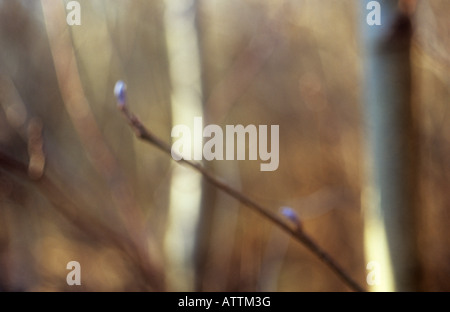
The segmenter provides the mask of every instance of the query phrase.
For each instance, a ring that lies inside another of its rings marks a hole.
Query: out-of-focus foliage
[[[164,251],[171,172],[176,163],[167,155],[137,140],[116,108],[112,90],[116,81],[122,78],[128,85],[128,103],[144,123],[167,142],[171,140],[170,82],[164,23],[164,1],[124,0],[81,0],[82,24],[65,28],[78,72],[68,71],[61,75],[77,75],[83,94],[72,94],[62,85],[49,40],[48,29],[54,21],[46,19],[40,1],[0,0],[0,150],[16,159],[28,164],[30,135],[41,125],[45,156],[45,172],[73,203],[76,218],[66,218],[52,202],[56,199],[39,191],[36,183],[15,177],[0,162],[0,289],[5,290],[67,291],[122,290],[172,290],[171,285],[153,281],[165,278],[167,260]],[[220,125],[251,124],[280,125],[280,166],[275,172],[260,172],[259,161],[217,161],[208,163],[207,167],[256,200],[278,212],[280,206],[290,206],[300,214],[304,228],[364,286],[366,275],[362,244],[362,225],[360,195],[364,178],[364,138],[361,108],[361,83],[358,20],[359,9],[353,0],[332,1],[204,0],[195,2],[201,58],[204,109],[207,122]],[[424,271],[423,288],[427,290],[449,290],[449,223],[450,143],[449,113],[450,77],[449,1],[444,0],[420,2],[415,17],[416,32],[413,49],[414,83],[414,102],[418,109],[421,140],[421,185],[420,252]],[[204,221],[208,225],[198,263],[198,290],[223,291],[273,290],[278,291],[344,291],[348,288],[305,248],[295,243],[265,220],[211,187],[205,186],[210,212]],[[89,228],[100,228],[105,224],[130,241],[129,248],[120,248],[110,238],[90,233]],[[66,263],[79,260],[82,268],[82,286],[68,286]],[[67,93],[76,104],[84,96],[88,104],[83,111],[71,111]],[[65,19],[65,11],[55,9],[52,16],[60,15]],[[156,276],[142,277],[143,272],[157,272]],[[141,257],[128,255],[136,251]]]

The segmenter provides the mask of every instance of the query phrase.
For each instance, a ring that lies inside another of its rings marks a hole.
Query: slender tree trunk
[[[182,124],[188,126],[193,134],[194,117],[203,117],[200,57],[196,24],[197,1],[166,0],[165,22],[168,57],[170,68],[172,121],[174,125]],[[174,164],[173,169],[170,194],[169,223],[166,235],[165,248],[168,261],[168,280],[169,288],[174,291],[195,291],[196,277],[196,249],[198,238],[198,225],[201,212],[202,188],[202,180],[200,175],[188,168]],[[197,144],[193,144],[191,153],[202,153],[202,149],[196,152]]]
[[[372,290],[393,291],[418,291],[418,255],[416,245],[416,216],[418,207],[417,200],[417,157],[418,153],[414,118],[411,103],[411,79],[410,46],[412,31],[410,17],[398,10],[397,1],[390,0],[374,1],[364,0],[362,4],[361,25],[362,31],[364,76],[365,86],[364,93],[367,137],[368,165],[368,181],[363,195],[365,219],[365,246],[369,272],[367,279],[368,284],[372,286]],[[380,4],[381,12],[381,25],[369,25],[366,16],[375,9],[376,2]]]

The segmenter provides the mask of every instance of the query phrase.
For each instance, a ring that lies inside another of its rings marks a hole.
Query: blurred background
[[[0,11],[0,152],[28,166],[28,177],[15,173],[5,162],[0,162],[0,290],[12,291],[349,291],[348,287],[312,253],[256,213],[202,181],[197,173],[179,166],[170,156],[137,139],[116,106],[112,88],[119,79],[126,81],[129,107],[149,129],[170,144],[172,126],[184,117],[203,116],[204,124],[231,125],[280,125],[279,169],[271,172],[260,172],[260,161],[204,161],[205,168],[277,214],[282,206],[291,206],[300,216],[304,228],[353,278],[366,288],[366,261],[364,257],[361,193],[364,184],[365,142],[362,97],[362,74],[359,30],[360,8],[351,0],[281,0],[226,0],[168,1],[80,0],[81,25],[67,26],[67,1],[1,0]],[[421,197],[418,220],[419,256],[422,272],[419,289],[430,291],[450,291],[450,196],[450,129],[449,118],[450,74],[450,2],[446,0],[419,1],[414,17],[415,32],[412,45],[413,101],[417,107],[420,143],[419,192]],[[81,286],[66,285],[67,263],[74,260],[81,264]]]

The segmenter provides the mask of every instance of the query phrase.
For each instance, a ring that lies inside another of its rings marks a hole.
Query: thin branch
[[[251,208],[269,220],[283,230],[289,234],[296,240],[305,246],[342,279],[345,284],[355,291],[361,292],[365,291],[357,282],[353,280],[347,272],[325,251],[308,235],[304,232],[302,228],[298,226],[294,228],[279,216],[268,209],[257,203],[241,192],[231,187],[214,176],[204,168],[201,164],[178,157],[180,163],[188,165],[198,172],[210,183],[248,207]],[[119,103],[118,107],[125,117],[138,138],[155,146],[169,155],[172,155],[171,146],[162,140],[145,127],[135,115],[129,110],[123,98],[123,102]]]

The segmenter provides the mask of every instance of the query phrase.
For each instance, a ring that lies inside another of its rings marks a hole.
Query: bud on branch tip
[[[300,219],[298,215],[292,208],[285,206],[283,207],[281,207],[281,213],[287,218],[293,222],[298,226],[296,227],[300,227],[301,224]]]
[[[117,102],[117,104],[119,108],[123,108],[126,104],[126,85],[122,80],[118,80],[120,81],[117,81],[114,88],[114,92]]]

